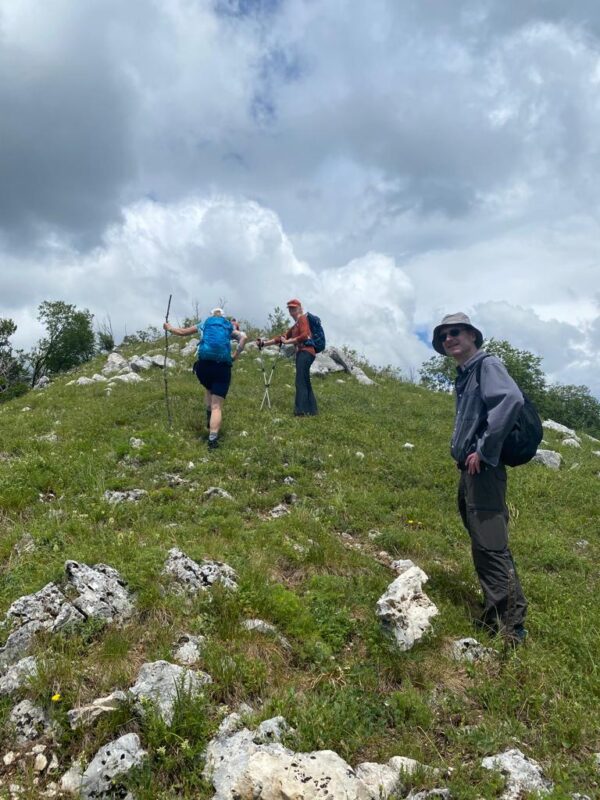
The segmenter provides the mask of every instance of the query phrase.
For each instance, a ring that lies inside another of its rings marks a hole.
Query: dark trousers
[[[312,388],[310,376],[310,369],[315,357],[309,352],[305,351],[301,351],[296,354],[296,387],[294,415],[316,415],[318,412],[316,399]]]
[[[470,476],[465,470],[461,472],[458,493],[458,505],[463,523],[471,538],[472,556],[485,601],[483,620],[494,626],[499,622],[510,630],[516,626],[522,626],[526,615],[527,603],[522,590],[511,553],[508,546],[508,521],[509,515],[505,500],[507,483],[506,468],[501,464],[495,467],[482,464],[482,472]]]

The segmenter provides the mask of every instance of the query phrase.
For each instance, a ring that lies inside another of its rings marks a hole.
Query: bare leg
[[[224,398],[214,394],[211,394],[211,406],[210,429],[210,436],[214,436],[218,435],[221,426],[222,418],[222,409]]]
[[[210,428],[211,408],[211,398],[212,396],[210,391],[206,389],[205,396],[206,420],[206,424],[207,428]]]

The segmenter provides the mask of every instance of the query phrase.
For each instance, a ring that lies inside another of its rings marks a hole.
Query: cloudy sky
[[[173,294],[171,320],[183,320],[198,302],[202,314],[225,298],[227,312],[263,324],[272,308],[297,295],[322,318],[330,341],[349,344],[378,364],[394,364],[411,374],[429,354],[430,330],[444,313],[465,309],[485,332],[542,356],[546,374],[564,383],[585,383],[600,397],[600,4],[593,0],[166,0],[0,0],[0,315],[18,322],[15,344],[29,346],[41,335],[35,312],[40,301],[61,299],[92,310],[98,322],[110,317],[116,337],[163,320],[169,293]]]

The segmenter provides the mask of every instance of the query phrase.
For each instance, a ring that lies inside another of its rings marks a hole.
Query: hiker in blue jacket
[[[454,358],[457,365],[456,392],[456,414],[450,452],[460,471],[458,505],[463,523],[471,538],[473,560],[484,597],[484,613],[475,625],[494,633],[500,632],[517,645],[527,637],[524,622],[527,606],[508,544],[508,526],[509,514],[505,499],[507,483],[506,467],[500,459],[502,447],[524,403],[523,395],[500,359],[481,350],[483,336],[464,313],[446,315],[433,332],[432,346],[439,354]]]
[[[176,328],[166,321],[163,325],[164,330],[179,336],[185,336],[199,333],[201,338],[197,351],[197,359],[193,367],[194,373],[206,391],[205,397],[206,409],[206,422],[209,429],[208,449],[216,449],[219,444],[218,438],[222,420],[222,408],[230,386],[232,362],[237,360],[246,343],[247,337],[243,331],[235,330],[231,322],[224,316],[222,308],[214,308],[207,319],[185,328]],[[237,340],[238,345],[232,356],[231,350],[231,339]]]

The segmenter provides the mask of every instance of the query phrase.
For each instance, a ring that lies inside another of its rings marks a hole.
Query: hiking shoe
[[[505,631],[505,637],[507,644],[516,647],[520,646],[524,644],[528,635],[528,631],[521,625],[517,625],[510,633]]]
[[[211,450],[218,449],[219,445],[218,437],[214,439],[209,439],[207,445],[208,443],[208,449]]]

